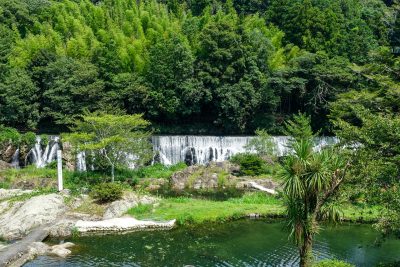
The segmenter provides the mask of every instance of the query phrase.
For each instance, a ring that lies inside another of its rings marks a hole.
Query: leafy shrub
[[[277,153],[277,146],[272,136],[271,136],[264,130],[256,130],[256,136],[250,140],[248,144],[245,147],[247,151],[251,152],[253,151],[257,153],[257,155],[264,157],[266,156],[271,158],[275,158]]]
[[[257,176],[268,172],[266,163],[257,155],[248,153],[241,153],[232,157],[230,161],[236,164],[240,165],[240,170],[239,175],[244,176],[246,175],[251,176]]]
[[[351,264],[343,261],[335,260],[323,260],[313,265],[313,267],[353,267],[355,266]]]
[[[120,184],[116,183],[103,183],[101,184],[95,185],[90,193],[90,196],[94,199],[98,201],[103,203],[107,202],[111,202],[117,200],[121,198],[123,193],[123,188]]]
[[[20,140],[21,136],[17,130],[13,128],[7,127],[0,125],[0,145],[6,145],[11,144],[18,145],[18,144]]]
[[[36,142],[36,134],[32,132],[26,132],[25,134],[21,135],[20,145],[25,145],[29,147],[33,147]]]

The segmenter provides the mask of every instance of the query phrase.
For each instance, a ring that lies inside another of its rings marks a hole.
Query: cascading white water
[[[19,168],[20,164],[19,159],[20,154],[19,156],[19,151],[20,151],[18,147],[14,153],[12,157],[11,166],[13,166],[15,168]]]
[[[235,154],[245,151],[244,146],[247,144],[251,137],[232,137],[210,136],[153,136],[152,138],[153,150],[159,153],[160,162],[166,165],[176,164],[176,163],[185,161],[189,164],[205,164],[210,161],[223,161]]]
[[[76,170],[81,171],[85,171],[87,170],[86,161],[86,154],[83,150],[83,152],[79,152],[77,155],[76,166]]]
[[[158,153],[158,160],[153,159],[153,163],[158,161],[166,165],[171,165],[181,162],[185,162],[190,165],[197,164],[206,164],[211,161],[221,162],[228,159],[238,153],[246,152],[246,146],[254,136],[192,136],[175,135],[171,136],[152,136],[153,151]],[[56,159],[56,153],[59,148],[59,136],[51,136],[50,139],[43,152],[40,136],[37,136],[35,145],[31,150],[29,154],[31,163],[33,163],[40,168],[45,166],[52,161]],[[280,156],[290,153],[288,146],[289,137],[285,136],[273,136],[276,146],[276,154]],[[318,150],[328,145],[332,145],[338,142],[337,137],[317,137],[315,140],[315,149]],[[88,167],[87,165],[85,152],[79,152],[76,158],[76,170],[81,171],[86,171]],[[13,157],[13,163],[15,158],[15,166],[19,165],[17,161],[19,157],[17,150]],[[91,170],[95,167],[89,166]],[[132,164],[131,168],[135,168]]]
[[[167,165],[175,164],[179,162],[185,162],[188,164],[205,164],[211,161],[215,161],[220,162],[228,159],[235,154],[245,152],[246,150],[246,146],[253,136],[178,136],[153,136],[152,138],[153,150],[159,153],[159,161],[164,164]],[[280,156],[284,155],[290,152],[288,146],[289,137],[285,136],[274,136],[273,139],[276,145],[277,155]],[[319,150],[323,147],[337,143],[338,141],[336,137],[319,137],[315,139],[315,149]]]
[[[31,150],[29,154],[30,156],[31,154],[31,161],[37,166],[35,167],[42,168],[46,166],[46,165],[56,159],[56,155],[57,151],[59,148],[59,138],[58,136],[54,136],[50,137],[50,141],[47,144],[44,151],[42,149],[42,140],[40,136],[37,136],[35,145]]]

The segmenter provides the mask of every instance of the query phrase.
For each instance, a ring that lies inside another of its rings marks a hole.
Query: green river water
[[[243,220],[222,224],[212,224],[193,227],[181,227],[168,231],[153,231],[137,232],[121,235],[90,236],[68,239],[77,245],[72,250],[72,254],[65,259],[46,256],[39,257],[25,265],[26,267],[39,266],[178,266],[258,266],[297,266],[299,260],[297,250],[288,239],[287,234],[282,228],[284,224],[277,222],[269,222],[258,220]],[[342,259],[361,267],[376,266],[385,263],[381,266],[400,266],[400,239],[390,238],[383,241],[379,239],[379,235],[370,225],[344,224],[337,226],[325,226],[317,238],[314,247],[314,254],[318,259],[333,258]]]

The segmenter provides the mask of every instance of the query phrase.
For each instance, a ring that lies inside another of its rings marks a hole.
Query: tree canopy
[[[23,130],[65,127],[85,110],[107,112],[115,110],[128,114],[141,113],[155,125],[170,124],[206,125],[206,132],[215,129],[221,133],[251,133],[258,128],[266,128],[271,133],[282,133],[284,119],[299,111],[311,114],[313,128],[331,133],[332,125],[328,120],[329,104],[337,99],[338,94],[349,92],[359,86],[367,88],[374,86],[351,66],[369,65],[374,58],[373,54],[382,49],[396,51],[398,30],[397,5],[377,0],[315,0],[229,1],[147,0],[143,1],[123,0],[80,1],[66,0],[0,0],[0,112],[3,123]]]
[[[145,129],[149,126],[149,122],[143,119],[141,114],[129,115],[120,115],[93,113],[86,113],[82,118],[78,118],[74,120],[73,133],[64,135],[64,139],[72,143],[77,153],[84,152],[92,159],[86,163],[94,165],[98,168],[105,167],[111,168],[111,176],[113,182],[114,176],[115,168],[139,167],[151,159],[152,155],[150,141],[149,143],[150,132]]]

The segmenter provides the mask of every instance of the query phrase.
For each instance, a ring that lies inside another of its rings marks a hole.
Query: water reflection
[[[41,257],[25,266],[183,266],[187,265],[202,266],[297,266],[299,261],[297,251],[288,238],[286,232],[282,231],[282,224],[276,222],[254,221],[245,220],[221,225],[206,225],[189,228],[181,228],[165,232],[140,232],[123,235],[115,235],[88,237],[82,237],[70,240],[78,245],[73,250],[73,254],[66,259],[61,259],[49,257]],[[400,239],[388,239],[379,246],[373,245],[378,235],[369,225],[342,225],[335,227],[329,227],[322,231],[315,242],[314,253],[318,259],[333,258],[342,259],[362,267],[375,266],[380,263],[400,261]]]

